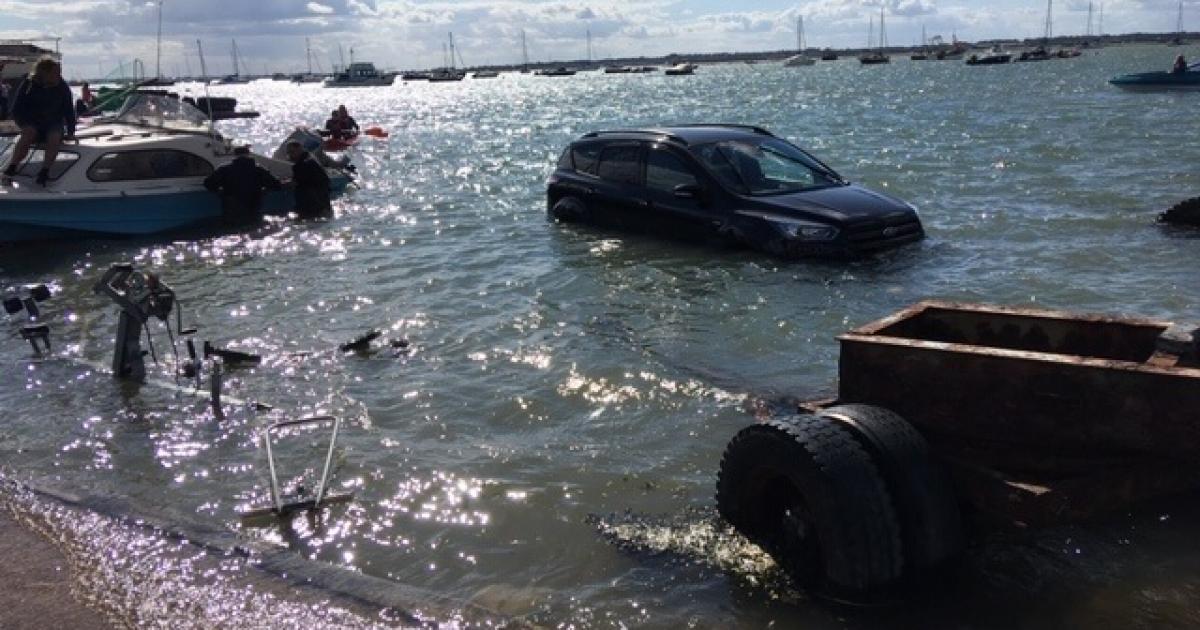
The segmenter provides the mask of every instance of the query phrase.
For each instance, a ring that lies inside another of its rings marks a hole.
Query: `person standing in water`
[[[263,217],[262,205],[265,190],[281,190],[283,184],[266,169],[258,165],[250,153],[249,147],[241,146],[234,149],[235,159],[221,166],[205,179],[204,186],[210,191],[220,195],[222,204],[222,221],[229,226],[245,226],[260,222]]]
[[[287,154],[293,165],[293,182],[295,189],[295,210],[298,216],[304,219],[330,216],[332,212],[330,200],[331,192],[330,180],[324,168],[305,150],[300,142],[294,140],[287,143],[286,148]]]
[[[45,58],[36,63],[33,74],[23,80],[13,97],[12,116],[21,131],[10,161],[4,171],[6,178],[15,176],[19,167],[35,144],[42,145],[44,156],[36,180],[37,185],[44,186],[48,183],[50,171],[54,165],[63,139],[75,137],[76,119],[71,89],[61,77],[61,65],[53,59]]]

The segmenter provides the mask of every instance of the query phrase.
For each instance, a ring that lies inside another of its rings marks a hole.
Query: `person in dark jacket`
[[[234,160],[218,168],[204,180],[204,185],[209,191],[220,194],[222,203],[222,219],[228,226],[241,226],[253,224],[261,221],[263,216],[262,210],[264,190],[281,190],[283,184],[266,169],[258,165],[251,155],[248,146],[236,147]]]
[[[340,105],[337,111],[337,116],[340,118],[344,132],[347,137],[357,136],[360,131],[359,125],[356,121],[349,113],[345,105]]]
[[[332,214],[330,199],[331,193],[330,180],[326,171],[303,147],[299,141],[291,141],[286,146],[288,157],[293,163],[293,182],[295,186],[295,212],[302,218],[326,217]]]
[[[12,98],[12,117],[22,131],[4,175],[10,177],[17,175],[17,170],[35,144],[43,145],[44,157],[35,182],[45,187],[54,164],[63,138],[71,138],[75,135],[76,119],[71,89],[61,77],[61,66],[56,60],[45,58],[37,63],[33,74],[21,82]]]

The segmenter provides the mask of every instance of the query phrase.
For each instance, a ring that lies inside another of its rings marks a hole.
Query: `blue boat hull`
[[[132,237],[179,231],[219,224],[221,207],[219,197],[205,190],[156,194],[122,195],[81,198],[65,195],[46,194],[31,198],[0,198],[0,242],[65,239]],[[285,214],[294,208],[294,195],[290,190],[270,192],[264,199],[264,211],[269,214]],[[350,180],[336,176],[332,181],[335,196],[344,192]]]
[[[1156,72],[1124,75],[1111,79],[1109,83],[1122,89],[1136,91],[1183,90],[1200,90],[1200,72],[1191,71],[1180,73]]]

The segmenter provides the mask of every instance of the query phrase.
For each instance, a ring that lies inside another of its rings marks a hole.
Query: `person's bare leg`
[[[36,130],[31,127],[23,127],[9,162],[6,166],[4,173],[7,175],[14,175],[17,169],[27,156],[31,147],[34,143],[36,136]]]
[[[62,132],[50,132],[46,134],[43,146],[44,155],[42,165],[36,177],[35,182],[41,186],[46,186],[51,168],[54,164],[62,141]]]
[[[48,170],[54,165],[62,143],[63,136],[62,132],[48,132],[45,137],[44,150],[43,170]]]

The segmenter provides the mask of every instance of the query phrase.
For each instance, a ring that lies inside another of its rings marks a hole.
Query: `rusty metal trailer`
[[[971,522],[994,521],[1028,528],[1072,521],[1129,506],[1141,499],[1200,487],[1200,330],[1163,321],[932,301],[920,303],[840,336],[838,399],[805,403],[796,417],[776,418],[742,430],[727,447],[717,485],[718,509],[729,522],[765,547],[803,584],[841,594],[858,595],[890,587],[944,565],[956,556],[965,538],[962,513],[971,514]]]

